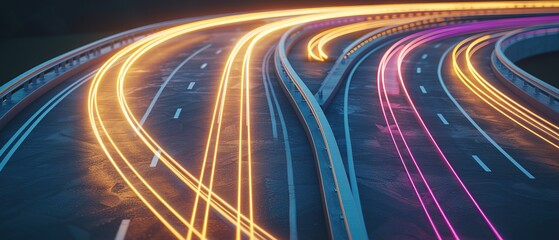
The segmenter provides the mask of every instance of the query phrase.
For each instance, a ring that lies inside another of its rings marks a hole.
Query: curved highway
[[[0,87],[0,231],[3,239],[253,239],[555,239],[559,234],[556,224],[559,219],[559,113],[556,106],[559,91],[514,66],[506,57],[514,53],[513,44],[543,52],[544,45],[529,45],[532,40],[556,39],[559,27],[559,2],[485,2],[473,3],[403,4],[313,8],[230,14],[178,20],[151,25],[112,36],[50,60]],[[523,33],[530,37],[509,39]],[[556,48],[550,42],[545,51]]]

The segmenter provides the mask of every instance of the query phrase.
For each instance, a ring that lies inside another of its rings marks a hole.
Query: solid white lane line
[[[420,89],[423,94],[426,94],[427,92],[424,86],[420,86]]]
[[[158,91],[150,103],[140,122],[140,126],[144,124],[153,108],[156,102],[165,88],[169,82],[183,65],[184,65],[193,58],[201,52],[210,47],[211,47],[211,43],[201,48],[188,57],[176,67],[173,71],[166,79],[160,87]]]
[[[278,139],[278,133],[277,128],[276,117],[274,111],[274,107],[271,101],[269,88],[268,83],[267,79],[269,77],[267,73],[268,69],[267,60],[271,55],[273,51],[273,48],[266,53],[264,60],[262,64],[262,74],[263,74],[262,78],[264,85],[265,92],[268,106],[269,108],[271,119],[272,132],[274,139]]]
[[[196,82],[190,82],[190,84],[189,84],[187,89],[189,90],[193,89],[194,86]]]
[[[485,172],[491,172],[491,171],[485,163],[476,155],[472,155],[472,158],[483,168]]]
[[[151,161],[150,166],[151,167],[156,167],[156,166],[161,155],[161,150],[159,149],[154,155]]]
[[[121,223],[116,236],[115,235],[115,240],[124,240],[128,229],[130,224],[130,219],[123,219]]]
[[[207,63],[203,63],[200,67],[200,69],[205,69],[206,68],[208,64]]]
[[[289,137],[285,120],[276,95],[272,83],[270,79],[269,72],[266,72],[268,84],[270,89],[280,121],[281,125],[284,145],[284,149],[286,154],[287,172],[288,185],[289,201],[289,215],[290,235],[290,239],[298,239],[297,230],[297,215],[296,200],[294,180],[294,175],[292,159],[291,151],[289,141]]]
[[[447,121],[441,113],[437,113],[437,115],[444,125],[449,125],[448,121]]]
[[[452,95],[446,86],[442,77],[442,68],[444,60],[450,51],[453,49],[454,45],[453,45],[444,52],[439,61],[438,70],[438,74],[439,82],[445,92],[450,99],[459,110],[468,120],[484,137],[516,167],[524,174],[531,179],[535,179],[535,177],[522,166],[509,154],[498,144],[471,118]]]
[[[424,59],[426,59],[428,56],[428,54],[424,53],[426,54],[423,54],[421,58]]]
[[[352,145],[350,132],[348,107],[349,103],[349,95],[350,85],[352,81],[354,75],[360,65],[371,55],[379,49],[392,42],[387,42],[379,46],[378,46],[370,51],[359,60],[353,67],[350,72],[346,81],[346,85],[344,91],[344,116],[343,114],[344,122],[344,134],[346,145],[346,152],[348,167],[348,176],[355,203],[358,211],[362,211],[360,198],[356,176],[354,162]]]
[[[23,131],[23,135],[17,140],[12,148],[7,153],[0,163],[0,172],[11,158],[11,157],[31,132],[52,109],[58,105],[61,101],[78,88],[91,79],[91,76],[98,71],[93,71],[70,85],[53,97],[27,120],[10,139],[2,148],[0,151],[0,157],[7,149],[17,138]]]
[[[221,53],[222,51],[222,49],[218,49],[215,53],[216,55]]]
[[[175,113],[173,118],[176,119],[178,119],[182,110],[182,108],[177,108],[177,109]]]
[[[421,67],[417,67],[416,70],[416,71],[418,74],[421,73]]]

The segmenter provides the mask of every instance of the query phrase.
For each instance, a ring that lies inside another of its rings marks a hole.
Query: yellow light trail
[[[205,195],[208,197],[202,197],[209,202],[211,201],[212,195],[211,188],[211,184],[209,190],[208,188],[208,193]],[[120,81],[119,87],[120,91],[119,90],[120,96],[124,96],[123,87],[122,87],[124,82],[125,81]],[[123,80],[125,75],[128,70],[123,67],[123,71],[121,71],[122,79]],[[202,180],[201,179],[197,186],[202,186],[201,184]],[[133,65],[131,64],[137,59],[133,59],[135,60],[131,61],[129,66]],[[166,158],[162,158],[165,164],[166,162]],[[222,202],[222,199],[218,197],[218,201]],[[191,233],[192,228],[190,228],[188,233]],[[174,159],[170,158],[169,160],[171,161],[175,161]],[[176,174],[180,175],[182,174],[174,171]],[[228,206],[230,209],[229,211],[235,210]],[[172,169],[175,167],[171,166],[169,167]],[[270,235],[267,237],[271,237],[271,235],[267,234],[264,235]],[[155,146],[156,149],[160,146]],[[177,162],[178,167],[180,167]],[[126,109],[129,111],[129,108]],[[217,153],[217,149],[216,147],[216,151]],[[146,136],[149,137],[149,136],[150,135]],[[134,115],[129,115],[132,116]]]
[[[265,12],[236,15],[204,20],[185,24],[154,34],[128,46],[121,50],[102,66],[96,75],[88,96],[88,109],[90,121],[96,137],[105,153],[119,174],[144,203],[165,225],[175,236],[179,237],[178,233],[174,227],[169,224],[144,196],[128,179],[115,161],[101,135],[100,130],[104,132],[105,137],[120,157],[127,165],[131,166],[125,155],[121,151],[111,137],[102,120],[97,100],[99,85],[108,70],[120,59],[130,54],[118,75],[117,92],[119,104],[125,118],[132,129],[147,147],[153,152],[161,150],[160,161],[191,189],[196,191],[196,203],[200,197],[228,220],[253,238],[255,234],[260,238],[274,238],[255,224],[251,212],[249,219],[213,192],[211,188],[203,184],[204,166],[198,179],[185,169],[162,148],[156,142],[139,123],[131,111],[126,101],[123,89],[123,85],[126,74],[134,62],[141,56],[154,47],[173,38],[192,32],[229,24],[269,18],[275,18],[309,14],[335,12],[334,17],[414,11],[433,11],[465,9],[504,8],[514,8],[521,3],[453,3],[430,4],[389,5],[321,8]],[[230,69],[224,72],[220,82],[206,147],[203,165],[205,166],[214,129],[216,116],[222,117]],[[246,91],[247,134],[248,142],[247,148],[250,154],[250,113],[249,90]],[[183,222],[189,230],[199,237],[199,232],[194,229],[193,218],[191,218],[190,224]],[[170,208],[164,199],[149,187],[148,188],[166,207]],[[145,186],[150,186],[148,182],[137,172],[133,171]],[[558,4],[543,3],[539,2],[538,7],[555,6]],[[251,182],[251,158],[249,153],[249,182]],[[214,150],[214,169],[218,142],[217,140]],[[219,131],[221,122],[219,118],[216,139],[220,136]],[[252,210],[252,191],[249,190],[250,207]],[[301,23],[313,20],[311,19],[301,19]],[[277,30],[290,25],[277,26]],[[325,19],[316,15],[316,20]],[[213,179],[213,171],[209,179]],[[250,190],[253,184],[248,184]],[[231,54],[229,59],[237,53]],[[248,76],[246,85],[248,89]],[[345,15],[339,13],[345,11]]]
[[[308,56],[309,60],[325,61],[329,58],[328,55],[324,49],[328,43],[342,36],[362,31],[391,25],[395,25],[419,19],[420,18],[406,18],[404,19],[392,20],[370,21],[356,23],[337,27],[328,29],[317,34],[310,39],[307,44],[307,48]]]
[[[137,194],[140,199],[156,216],[171,232],[174,235],[178,238],[182,235],[172,226],[169,223],[137,189],[130,181],[119,167],[102,140],[100,141],[100,145],[112,164],[130,188]],[[103,129],[106,133],[106,128],[101,120],[98,127],[94,116],[100,117],[99,109],[97,104],[90,104],[95,101],[97,97],[96,93],[100,85],[100,81],[96,81],[89,90],[88,99],[88,109],[89,115],[93,129],[96,138],[101,139],[101,136],[99,131],[99,127]],[[129,161],[125,160],[126,165],[137,175],[140,180],[152,193],[166,207],[183,223],[188,226],[188,222],[182,218],[175,209],[171,207],[169,203],[164,200],[143,177],[139,176],[139,174]],[[110,135],[105,135],[113,147],[116,147],[116,144]],[[125,158],[122,152],[116,148],[118,155],[124,159]],[[202,235],[196,230],[197,237]],[[97,73],[102,76],[106,73]]]
[[[258,41],[275,31],[300,24],[325,19],[336,18],[342,16],[351,16],[346,14],[361,15],[364,13],[359,13],[354,10],[349,13],[342,13],[338,12],[326,14],[303,16],[276,22],[260,27],[246,34],[237,44],[239,48],[243,46],[251,39],[252,40],[247,48],[242,65],[241,80],[241,103],[245,92],[242,90],[246,88],[246,95],[244,96],[246,103],[246,111],[247,141],[249,144],[247,144],[248,173],[249,183],[249,213],[250,219],[253,219],[253,206],[252,181],[251,154],[250,145],[251,140],[250,127],[250,85],[250,65],[252,53]],[[239,167],[241,167],[242,145],[241,147],[242,137],[242,131],[239,137]],[[204,226],[207,226],[207,210],[205,219]],[[243,125],[242,120],[239,124],[239,128],[242,129]],[[238,194],[241,194],[240,185],[239,186]],[[252,232],[252,225],[251,228],[251,238],[253,238]],[[237,230],[237,238],[240,238]],[[241,116],[243,113],[241,105]],[[235,56],[237,54],[231,54],[231,56]],[[240,168],[238,172],[243,172]],[[240,195],[239,197],[239,205],[240,203]],[[241,212],[239,208],[237,212]]]
[[[486,41],[494,37],[502,35],[501,34],[493,36],[487,35],[474,40],[466,49],[466,61],[469,71],[474,77],[490,94],[498,100],[497,105],[503,108],[503,112],[508,112],[512,114],[504,114],[508,117],[513,117],[515,116],[544,133],[549,135],[553,138],[557,140],[559,135],[556,131],[551,128],[559,129],[557,126],[544,118],[526,108],[497,89],[478,73],[471,61],[471,58],[475,52],[490,42]],[[528,130],[557,148],[559,146],[551,140],[543,136],[532,129],[528,129]],[[515,121],[525,128],[529,127],[516,121]],[[498,103],[502,103],[507,105],[503,107],[503,105]],[[490,100],[494,100],[494,98],[490,98]]]
[[[482,43],[489,44],[485,42],[493,37],[491,35],[483,35],[485,36],[476,35],[462,41],[454,47],[452,54],[453,69],[463,83],[472,92],[486,103],[503,115],[541,139],[553,146],[559,148],[557,141],[559,136],[558,132],[553,129],[558,129],[558,126],[526,108],[497,89],[478,73],[471,60],[472,55],[479,49],[483,47]],[[458,61],[459,55],[465,51],[465,58],[467,69],[473,77],[473,79],[467,76],[460,67]],[[471,42],[466,48],[462,48],[467,42]]]
[[[489,83],[476,69],[472,63],[471,59],[475,52],[482,48],[490,43],[489,39],[493,39],[497,37],[504,35],[502,34],[496,34],[488,36],[487,35],[487,39],[483,39],[484,37],[474,40],[468,47],[466,51],[466,60],[468,68],[475,78],[487,89],[489,89],[496,93],[497,98],[508,104],[512,104],[512,108],[517,111],[522,115],[526,117],[536,124],[542,127],[553,134],[555,139],[558,139],[559,133],[555,132],[559,127],[538,114],[533,112],[508,96]]]
[[[430,18],[452,16],[450,15],[459,16],[469,16],[484,15],[484,12],[474,12],[469,14],[462,12],[458,12],[454,13],[450,12],[435,12],[428,17],[424,12],[398,16],[394,15],[389,17],[381,18],[377,15],[375,18],[369,17],[366,21],[330,28],[315,35],[307,42],[307,51],[308,59],[311,60],[324,61],[328,59],[328,55],[324,49],[328,43],[342,36],[370,29],[407,23],[414,21],[418,21],[422,19],[426,20]],[[500,14],[513,14],[518,13],[513,11],[504,11]],[[527,6],[529,8],[535,6]],[[427,21],[422,22],[427,24]]]
[[[180,175],[180,173],[176,172],[176,168],[175,170],[173,166],[169,166],[171,169],[172,170],[178,175]],[[162,158],[163,162],[166,163],[167,163],[165,158]],[[270,238],[270,236],[267,237]]]
[[[158,149],[162,149],[161,154],[160,160],[174,172],[182,180],[184,180],[176,170],[175,167],[187,173],[188,177],[192,176],[185,170],[173,159],[151,138],[139,124],[131,112],[129,107],[124,98],[124,93],[123,89],[124,77],[126,73],[134,61],[135,61],[143,54],[154,46],[183,33],[171,33],[174,35],[167,35],[163,38],[156,41],[150,45],[146,44],[141,51],[138,51],[133,54],[133,56],[128,59],[119,74],[119,83],[118,85],[119,89],[118,93],[120,97],[119,98],[119,104],[123,110],[124,108],[125,116],[129,122],[138,126],[133,128],[140,137],[148,146],[153,153]],[[208,203],[211,202],[211,198],[212,194],[213,194],[210,187],[207,193],[203,197]],[[282,14],[286,15],[295,15],[309,10],[300,10]],[[227,84],[228,74],[229,70],[223,73],[227,76],[225,83],[221,82],[222,86]],[[167,159],[168,157],[172,164],[173,162],[177,166],[169,166],[169,162],[168,164]],[[191,182],[187,180],[185,183],[191,187]],[[254,229],[254,224],[250,222],[251,229]],[[225,202],[220,198],[218,198],[219,203]],[[146,141],[150,139],[153,143],[153,145]],[[223,94],[221,102],[223,102],[225,94]],[[231,208],[230,205],[226,204],[226,208]],[[220,107],[222,113],[223,107],[223,103]],[[201,194],[199,190],[196,195],[198,196]],[[199,186],[203,186],[200,179]],[[270,14],[264,14],[265,16],[270,17]],[[214,152],[217,153],[217,144]],[[319,10],[315,12],[326,11],[324,10]],[[221,125],[221,121],[218,121],[218,124]],[[244,216],[242,220],[247,220]],[[214,162],[216,157],[214,153]],[[272,235],[267,234],[269,238]],[[229,209],[230,212],[235,210]],[[237,17],[236,21],[240,21]],[[144,138],[143,132],[146,134]],[[219,133],[219,127],[217,132]],[[262,229],[258,228],[258,229],[262,231]],[[208,142],[211,140],[209,138]],[[193,214],[196,212],[194,210]],[[216,135],[219,137],[220,135]],[[218,140],[215,142],[219,142]],[[215,119],[215,113],[214,116]],[[213,123],[212,126],[213,129]]]

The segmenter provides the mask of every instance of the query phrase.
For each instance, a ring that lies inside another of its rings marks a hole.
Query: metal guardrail
[[[99,56],[107,52],[108,48],[111,50],[117,48],[134,41],[138,37],[137,33],[129,31],[130,32],[124,32],[95,42],[63,54],[39,65],[23,73],[0,87],[0,97],[3,102],[11,100],[11,96],[17,91],[39,81],[49,80],[56,77],[65,72],[81,64]],[[46,77],[52,77],[49,79]]]
[[[64,73],[90,62],[117,49],[129,44],[155,32],[171,27],[188,22],[223,16],[228,14],[205,16],[180,19],[153,24],[126,31],[104,38],[58,56],[39,65],[21,74],[0,87],[0,129],[16,115],[27,105],[53,87],[62,82],[60,78]]]
[[[313,148],[318,172],[320,179],[323,200],[331,238],[336,239],[367,239],[367,234],[362,214],[354,200],[338,146],[334,134],[324,113],[314,96],[295,71],[287,59],[287,51],[291,46],[298,34],[293,34],[294,27],[285,33],[280,40],[275,55],[275,61],[276,71],[280,79],[282,88],[290,100],[305,128]]]
[[[495,72],[526,94],[536,99],[537,101],[559,113],[559,89],[547,83],[523,70],[514,63],[516,60],[546,52],[555,51],[559,50],[559,25],[556,24],[542,26],[532,27],[512,31],[501,37],[497,42],[491,57],[492,67]],[[519,51],[519,46],[524,49]]]
[[[43,81],[49,73],[54,73],[53,78],[74,67],[117,48],[119,48],[136,40],[141,37],[147,35],[150,31],[154,31],[160,28],[172,25],[171,23],[160,23],[134,29],[114,35],[105,38],[65,53],[43,63],[23,73],[13,79],[0,87],[0,98],[4,101],[9,101],[12,94],[16,91],[37,81]]]

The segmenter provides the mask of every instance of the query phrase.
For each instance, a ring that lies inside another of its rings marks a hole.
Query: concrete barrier
[[[491,57],[491,65],[493,70],[501,81],[513,92],[527,100],[530,105],[549,117],[555,119],[559,119],[559,90],[555,87],[528,73],[517,66],[514,62],[524,58],[548,52],[559,51],[559,24],[540,26],[521,29],[511,32],[501,37],[497,42]]]
[[[297,35],[292,28],[283,35],[277,47],[275,55],[275,67],[283,90],[288,97],[305,129],[313,150],[321,187],[323,203],[329,229],[331,239],[368,239],[367,233],[362,214],[355,202],[349,183],[336,140],[329,123],[322,109],[313,95],[297,74],[287,59],[287,53]]]

